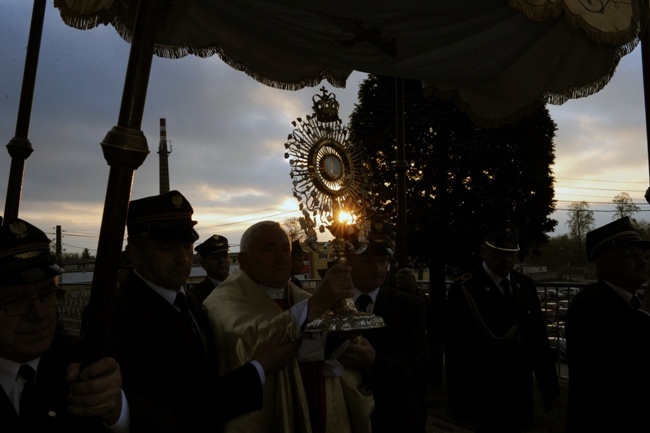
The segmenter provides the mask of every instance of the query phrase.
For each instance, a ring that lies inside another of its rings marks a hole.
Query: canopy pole
[[[648,167],[650,172],[650,90],[650,34],[647,23],[645,23],[641,39],[642,72],[643,72],[642,78],[643,80],[645,116],[645,117],[648,157],[649,162]],[[646,201],[650,204],[650,187],[647,188],[645,195]]]
[[[31,155],[33,149],[28,137],[32,106],[40,49],[46,5],[46,0],[34,0],[33,10],[25,62],[15,135],[7,145],[8,152],[11,157],[11,161],[4,213],[5,220],[17,218],[19,210],[26,159]]]
[[[82,331],[84,346],[82,363],[89,364],[106,355],[113,310],[113,305],[117,282],[119,260],[124,239],[125,226],[133,179],[135,170],[143,163],[149,152],[145,136],[140,129],[142,120],[154,49],[158,14],[161,9],[166,7],[167,1],[162,3],[154,0],[139,0],[118,121],[118,125],[112,128],[107,134],[101,144],[104,156],[110,167],[101,226],[96,263],[89,302]]]
[[[397,248],[398,268],[408,267],[407,231],[406,214],[406,173],[408,166],[405,155],[405,137],[404,114],[404,82],[403,78],[395,78],[396,98],[396,125],[397,155],[394,167],[397,173]]]

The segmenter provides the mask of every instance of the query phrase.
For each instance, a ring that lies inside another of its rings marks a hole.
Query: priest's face
[[[284,230],[278,225],[272,225],[268,226],[260,227],[251,241],[250,247],[247,252],[240,252],[239,256],[240,268],[246,272],[254,281],[261,285],[273,288],[282,288],[286,286],[287,282],[291,275],[291,248],[288,236]]]

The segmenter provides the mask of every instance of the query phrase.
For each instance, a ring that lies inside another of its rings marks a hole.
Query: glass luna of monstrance
[[[342,126],[338,114],[339,105],[334,94],[330,94],[323,86],[322,94],[312,97],[314,116],[306,116],[305,122],[300,118],[292,123],[295,128],[285,144],[285,158],[289,159],[293,184],[293,195],[298,200],[301,213],[300,224],[306,236],[305,242],[316,253],[323,254],[333,249],[336,263],[345,263],[347,254],[362,254],[368,244],[369,223],[364,220],[363,212],[370,202],[369,185],[369,170],[364,161],[364,155],[360,146],[355,146],[348,138],[348,130]],[[307,324],[306,331],[348,331],[385,327],[382,317],[357,310],[351,298],[345,298],[337,302],[331,311]],[[324,244],[318,242],[318,233],[324,233],[327,229],[334,238]]]

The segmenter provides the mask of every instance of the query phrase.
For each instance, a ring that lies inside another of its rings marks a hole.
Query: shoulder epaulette
[[[467,281],[472,277],[472,273],[471,272],[467,272],[469,273],[466,273],[456,279],[455,282],[462,284],[463,284]]]

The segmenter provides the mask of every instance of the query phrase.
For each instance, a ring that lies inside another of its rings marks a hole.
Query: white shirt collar
[[[185,294],[185,290],[183,286],[181,286],[180,290],[177,292],[173,290],[161,287],[150,281],[142,277],[138,272],[134,270],[135,273],[153,290],[161,296],[166,300],[173,306],[176,299],[177,293],[181,293]]]
[[[29,361],[25,363],[19,363],[8,359],[0,358],[0,384],[7,395],[8,395],[14,384],[17,379],[18,371],[22,364],[29,364],[36,372],[40,361],[40,357],[33,360]]]
[[[510,273],[504,277],[502,277],[496,274],[487,266],[485,262],[483,262],[483,268],[488,275],[499,289],[502,290],[500,283],[503,279],[508,279],[510,282]]]
[[[287,299],[286,292],[286,287],[277,289],[278,288],[273,288],[258,284],[259,287],[273,299],[276,300],[282,300]]]
[[[630,304],[633,294],[607,281],[603,280],[606,284],[614,290],[626,303]]]
[[[372,301],[372,303],[375,303],[378,294],[380,289],[380,287],[379,287],[374,290],[365,294],[369,295]],[[364,293],[355,288],[354,291],[353,301],[357,302],[356,301],[359,296]]]

